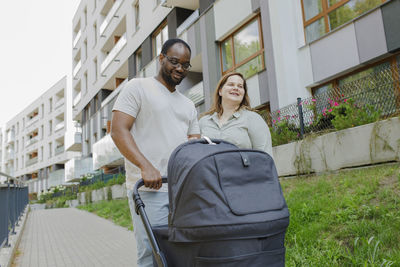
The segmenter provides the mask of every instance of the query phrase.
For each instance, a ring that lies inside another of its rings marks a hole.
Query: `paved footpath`
[[[97,266],[110,266],[114,267],[125,266],[136,266],[136,246],[133,233],[122,227],[116,225],[109,221],[88,212],[72,208],[65,208],[61,209],[32,210],[28,216],[17,253],[18,255],[13,266],[18,267],[34,267]]]

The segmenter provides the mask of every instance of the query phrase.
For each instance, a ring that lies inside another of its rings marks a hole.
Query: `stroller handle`
[[[138,195],[138,189],[142,187],[143,185],[144,187],[144,183],[143,179],[141,179],[137,181],[133,189],[133,192],[134,196]],[[165,176],[163,176],[162,179],[162,183],[168,183],[167,177]],[[134,198],[135,200],[135,197]]]
[[[154,235],[151,228],[150,222],[148,218],[144,209],[145,206],[139,195],[138,190],[138,189],[144,185],[144,183],[143,179],[139,179],[141,180],[137,181],[133,189],[133,199],[135,203],[135,211],[140,217],[142,221],[151,245],[154,256],[154,258],[156,262],[158,267],[167,267],[167,262],[163,253],[160,249],[155,236]],[[167,177],[162,177],[162,183],[167,183]]]

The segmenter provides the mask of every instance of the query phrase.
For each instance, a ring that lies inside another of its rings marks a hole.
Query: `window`
[[[94,42],[93,47],[97,44],[97,24],[95,24],[97,23],[93,24],[93,28],[94,40],[93,38]]]
[[[236,71],[242,73],[247,78],[255,74],[264,69],[264,50],[262,41],[260,17],[257,16],[234,33],[220,43],[220,52],[222,73],[224,74],[232,71]]]
[[[49,146],[49,158],[53,157],[52,156],[52,144],[50,141],[48,148]]]
[[[388,0],[302,0],[303,18],[303,25],[304,23],[306,41],[311,42],[317,39],[327,33],[344,24],[387,1]]]
[[[49,101],[49,111],[51,114],[52,110],[52,101],[53,103],[52,98],[50,98]]]
[[[142,51],[141,47],[140,47],[135,54],[136,62],[136,74],[138,74],[142,68],[143,67],[142,64]]]
[[[94,80],[93,78],[94,83],[97,81],[98,75],[97,59],[96,57],[93,61],[93,66],[94,66],[93,70],[94,74],[93,72],[94,76]]]
[[[139,0],[137,0],[137,1],[134,5],[135,22],[135,30],[137,31],[139,29],[140,17],[140,11]]]
[[[49,135],[53,134],[52,133],[52,122],[50,119],[49,124]]]
[[[154,32],[153,37],[153,57],[154,57],[158,56],[161,52],[162,46],[164,43],[168,38],[168,26],[166,22],[165,22]]]
[[[331,81],[319,87],[313,88],[313,93],[314,97],[317,101],[317,110],[320,114],[323,108],[328,108],[330,100],[336,99],[337,100],[351,98],[357,102],[355,103],[369,104],[379,109],[382,115],[387,115],[399,112],[400,108],[400,77],[397,75],[400,62],[400,58],[392,57],[378,63],[357,70],[347,75]]]

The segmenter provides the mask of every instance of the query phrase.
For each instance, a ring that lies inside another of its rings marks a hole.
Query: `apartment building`
[[[78,152],[65,152],[64,141],[67,106],[66,102],[67,92],[67,77],[64,77],[16,116],[7,122],[3,130],[2,141],[2,171],[10,175],[21,179],[28,182],[29,186],[29,192],[39,192],[50,187],[65,183],[65,175],[64,164]]]
[[[262,112],[268,112],[279,109],[296,101],[297,97],[305,98],[357,79],[386,66],[390,74],[387,78],[398,83],[400,37],[400,0],[196,0],[82,0],[73,20],[73,43],[72,56],[74,60],[73,73],[73,117],[82,127],[81,133],[66,133],[69,138],[67,150],[82,151],[82,158],[76,158],[67,163],[71,170],[68,179],[73,180],[83,173],[78,169],[108,171],[122,164],[122,158],[108,134],[111,117],[111,110],[119,91],[129,78],[154,76],[158,71],[157,59],[164,41],[169,38],[178,37],[188,42],[192,49],[191,70],[178,89],[195,103],[200,114],[211,106],[212,94],[219,79],[223,74],[235,70],[243,73],[247,79],[251,106]],[[399,93],[394,85],[393,98]]]

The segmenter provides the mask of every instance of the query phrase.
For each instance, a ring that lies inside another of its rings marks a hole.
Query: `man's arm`
[[[197,139],[201,138],[201,135],[199,134],[190,134],[189,136],[188,134],[188,138],[189,140],[193,139]]]
[[[148,161],[140,151],[135,142],[130,132],[130,130],[133,125],[135,121],[135,118],[123,112],[114,110],[112,113],[111,134],[112,139],[123,156],[131,162],[141,169],[141,174],[144,181],[145,186],[150,188],[157,189],[161,188],[162,184],[161,175],[159,171]]]

